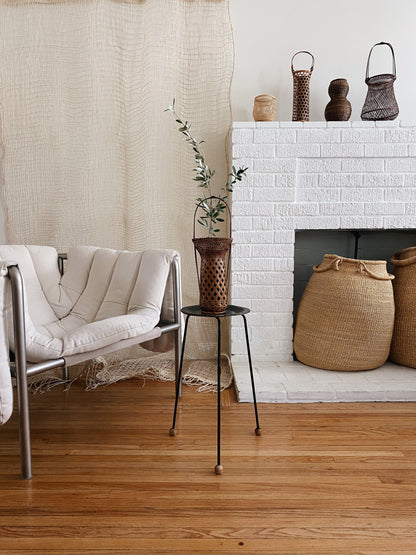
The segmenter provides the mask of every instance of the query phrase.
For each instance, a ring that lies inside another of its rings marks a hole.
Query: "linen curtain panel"
[[[228,0],[0,0],[0,94],[3,189],[8,243],[51,245],[64,252],[69,246],[86,244],[121,249],[139,250],[146,247],[165,247],[179,250],[182,256],[184,304],[198,304],[197,283],[192,242],[192,224],[197,192],[192,153],[179,134],[171,113],[163,111],[175,97],[177,110],[190,122],[195,136],[206,141],[204,149],[209,165],[215,169],[218,188],[224,184],[227,172],[226,141],[231,122],[230,93],[234,56]],[[189,337],[189,345],[195,358],[204,358],[213,349],[212,329],[195,321]]]

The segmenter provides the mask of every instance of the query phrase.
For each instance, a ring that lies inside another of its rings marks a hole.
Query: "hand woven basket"
[[[389,353],[394,321],[394,304],[392,282],[393,276],[387,273],[385,261],[356,260],[334,255],[325,255],[322,263],[316,266],[302,297],[298,311],[294,339],[294,349],[298,360],[310,366],[331,370],[351,371],[372,369],[381,366],[387,359]]]
[[[220,237],[215,237],[195,238],[195,219],[197,211],[202,203],[198,203],[194,214],[193,235],[194,253],[199,286],[200,306],[202,311],[213,314],[221,314],[227,309],[228,305],[230,253],[232,238]],[[231,213],[228,204],[222,200],[228,211],[230,226],[230,236],[231,234]],[[198,271],[197,252],[199,253],[201,260],[201,265],[200,272]],[[218,199],[220,197],[212,196],[205,200]]]
[[[396,311],[394,329],[391,347],[390,359],[397,363],[414,368],[416,368],[416,247],[411,247],[393,254],[390,261],[394,266],[393,272],[395,276],[393,285]]]
[[[299,51],[293,55],[291,62],[291,67],[293,78],[293,106],[292,121],[309,121],[309,114],[310,80],[314,66],[314,57],[310,52],[304,51]],[[312,64],[309,70],[294,70],[293,63],[295,56],[302,53],[312,56]]]
[[[371,49],[368,58],[366,70],[366,76],[365,81],[368,87],[366,98],[362,109],[361,116],[361,120],[393,120],[399,115],[399,108],[395,97],[394,88],[394,82],[396,79],[396,65],[394,52],[391,43],[381,42],[374,45]],[[386,44],[390,49],[392,54],[393,68],[391,75],[390,73],[376,75],[369,77],[369,70],[370,58],[374,47]]]

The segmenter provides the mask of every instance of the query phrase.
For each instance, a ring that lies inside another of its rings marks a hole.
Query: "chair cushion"
[[[25,287],[26,337],[28,360],[35,361],[73,355],[97,350],[122,340],[146,334],[158,324],[167,280],[172,259],[178,254],[170,250],[146,250],[142,252],[133,252],[85,246],[70,248],[64,274],[59,275],[57,251],[49,246],[0,245],[0,259],[16,260],[24,280]],[[9,336],[12,347],[12,333],[9,329]]]
[[[13,395],[9,363],[9,354],[7,341],[0,341],[0,424],[5,423],[11,416],[13,405]],[[6,325],[6,289],[9,285],[9,280],[5,277],[7,274],[7,266],[4,264],[0,264],[0,337],[7,338]]]

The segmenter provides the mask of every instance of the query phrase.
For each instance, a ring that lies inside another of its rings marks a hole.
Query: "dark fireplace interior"
[[[416,246],[416,230],[304,230],[295,233],[294,284],[294,319],[295,321],[298,306],[303,292],[313,271],[313,266],[321,262],[325,254],[336,254],[345,257],[372,260],[386,260],[389,273],[393,269],[388,261],[393,253],[412,246]]]

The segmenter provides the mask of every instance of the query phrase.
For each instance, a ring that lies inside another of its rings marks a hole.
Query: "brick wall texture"
[[[249,316],[249,329],[252,353],[256,360],[292,361],[292,315],[294,248],[295,230],[320,229],[416,229],[416,124],[396,122],[237,122],[233,124],[232,142],[233,165],[248,167],[247,178],[235,187],[232,202],[233,223],[232,278],[231,302],[235,304],[249,307],[252,312]],[[246,359],[246,348],[240,319],[232,319],[232,354],[235,360]]]

